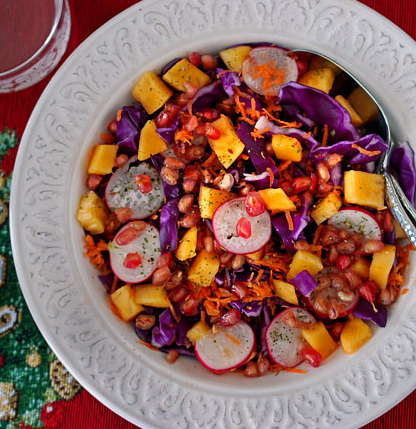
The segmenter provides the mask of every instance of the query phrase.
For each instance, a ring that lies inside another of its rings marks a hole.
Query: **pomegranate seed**
[[[198,126],[198,120],[196,116],[191,116],[187,122],[186,123],[184,127],[188,132],[191,132],[195,130]]]
[[[189,100],[185,93],[181,93],[181,94],[177,96],[175,100],[176,104],[180,107],[183,107],[187,105],[189,101]]]
[[[184,171],[184,179],[191,179],[196,181],[200,181],[202,177],[202,174],[200,170],[196,165],[192,164],[187,166],[186,167]]]
[[[134,175],[134,180],[138,188],[141,193],[146,194],[152,191],[153,190],[153,186],[150,178],[146,175],[136,175],[135,177]]]
[[[366,282],[365,282],[359,287],[358,291],[361,297],[362,297],[368,301],[368,302],[373,303],[375,300],[378,291],[378,287],[373,282],[369,281]]]
[[[172,253],[170,252],[166,252],[160,256],[157,262],[156,267],[158,269],[167,266],[169,267],[171,265],[172,261]]]
[[[293,194],[293,186],[291,182],[287,181],[280,183],[280,186],[285,193],[285,194],[289,196]]]
[[[116,121],[111,121],[108,125],[107,129],[111,134],[116,135],[117,129]]]
[[[348,268],[349,268],[352,262],[350,257],[346,255],[341,255],[337,258],[336,262],[336,266],[339,270],[343,271]]]
[[[128,156],[126,154],[122,154],[118,156],[117,155],[115,162],[115,167],[120,168],[124,166],[128,160]]]
[[[218,118],[219,114],[218,110],[216,109],[206,107],[202,109],[202,114],[205,119],[209,121],[213,121]]]
[[[231,309],[221,317],[220,324],[225,327],[229,326],[233,326],[241,320],[241,316],[240,312],[236,309]]]
[[[139,254],[137,253],[128,253],[126,257],[123,262],[123,266],[126,268],[133,269],[137,268],[141,263],[141,258]]]
[[[257,367],[259,377],[265,375],[268,371],[270,367],[270,363],[268,359],[265,356],[261,355],[260,355],[259,359],[256,365]]]
[[[189,54],[188,59],[190,63],[197,67],[200,65],[201,65],[201,55],[197,52],[193,52]]]
[[[252,191],[247,194],[245,198],[244,203],[246,210],[249,216],[254,217],[254,216],[258,216],[265,212],[265,204],[261,196],[258,192],[254,191]]]
[[[166,111],[162,111],[157,117],[156,120],[156,124],[157,128],[164,128],[169,126],[169,115]]]
[[[197,314],[198,312],[198,306],[199,304],[197,299],[193,298],[189,298],[181,302],[179,306],[181,313],[185,315],[186,316],[193,316]]]
[[[344,327],[344,324],[341,322],[336,322],[333,326],[328,329],[331,336],[335,341],[338,341],[340,337],[342,331]]]
[[[86,185],[87,185],[88,189],[93,190],[94,190],[98,187],[102,180],[102,176],[96,174],[92,174],[88,176],[88,177]]]
[[[258,370],[256,363],[252,361],[251,361],[247,363],[246,367],[243,372],[243,375],[247,377],[259,377]]]
[[[231,289],[234,294],[240,299],[241,299],[245,298],[248,294],[248,289],[244,284],[240,283],[237,283],[233,285]]]
[[[121,207],[123,208],[119,208],[115,209],[113,213],[115,214],[118,220],[122,223],[124,223],[131,219],[133,212],[131,208],[127,207]]]
[[[196,94],[197,93],[199,88],[191,83],[186,81],[182,84],[186,97],[187,95],[188,99],[192,99]]]
[[[315,173],[311,173],[310,177],[311,181],[310,191],[314,192],[316,188],[317,184],[317,175]]]
[[[133,227],[129,226],[121,232],[116,236],[115,240],[117,244],[122,246],[126,245],[137,238],[139,235],[139,231]]]
[[[209,138],[213,140],[217,140],[221,137],[221,133],[220,130],[208,124],[206,127],[206,130],[205,135]]]
[[[371,254],[382,251],[384,247],[384,243],[382,241],[378,240],[366,240],[362,245],[361,249],[364,253],[369,254]]]
[[[304,60],[297,60],[296,63],[297,63],[298,73],[299,75],[303,75],[308,69],[308,63]]]
[[[177,303],[183,300],[188,294],[188,292],[186,288],[182,286],[178,286],[172,290],[169,294],[169,298],[172,302]]]
[[[173,364],[178,360],[179,356],[179,352],[176,350],[169,350],[166,356],[166,359],[169,364]]]
[[[217,67],[218,63],[217,59],[214,56],[205,54],[201,56],[201,62],[203,69],[207,70],[207,71],[215,69]]]
[[[158,269],[157,269],[153,272],[152,279],[152,285],[162,285],[167,282],[170,278],[171,272],[170,274],[170,270],[168,266],[164,266]]]
[[[310,365],[313,367],[319,367],[322,361],[322,357],[321,354],[310,346],[305,346],[301,351],[301,355],[304,360]]]
[[[309,189],[310,189],[311,184],[311,180],[310,178],[305,176],[306,177],[298,177],[294,179],[292,183],[293,193],[297,194],[305,191]]]
[[[329,170],[324,161],[319,161],[316,165],[317,174],[321,181],[326,182],[328,182],[330,179],[330,175]]]
[[[250,238],[251,234],[251,223],[246,218],[242,217],[237,223],[236,227],[236,231],[237,235],[241,237],[246,239]]]

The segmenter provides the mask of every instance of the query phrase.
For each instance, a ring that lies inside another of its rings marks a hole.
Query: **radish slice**
[[[276,47],[259,47],[251,50],[249,55],[242,65],[242,76],[246,85],[255,92],[262,95],[277,96],[282,85],[291,81],[297,81],[298,77],[298,69],[296,61],[289,56],[287,51]]]
[[[295,308],[290,308],[278,314],[272,321],[266,331],[266,345],[269,356],[274,362],[285,367],[294,367],[303,361],[301,351],[307,344],[303,337],[299,328],[292,327],[283,321],[289,312],[293,312],[296,317],[300,322],[309,323],[316,323],[315,317],[306,310],[297,307]]]
[[[111,210],[128,207],[132,209],[132,219],[144,219],[155,213],[162,206],[164,199],[164,194],[162,182],[158,173],[154,168],[146,163],[142,163],[136,166],[132,166],[133,162],[137,161],[137,157],[133,156],[122,168],[120,168],[114,173],[108,182],[105,193],[105,197],[107,204]],[[133,178],[137,175],[146,175],[150,178],[153,188],[149,193],[143,194],[139,189]]]
[[[255,346],[255,336],[251,327],[245,322],[241,321],[232,326],[223,327],[215,333],[211,331],[196,341],[195,346],[195,352],[198,359],[204,367],[215,373],[222,373],[231,370],[240,366],[247,362],[251,356]]]
[[[328,220],[328,224],[332,225],[336,227],[345,229],[351,233],[359,233],[363,235],[366,240],[374,239],[375,240],[381,240],[382,236],[381,230],[378,221],[371,213],[364,209],[356,207],[352,208],[346,208],[342,209]]]
[[[215,211],[212,221],[213,232],[218,243],[226,250],[235,254],[244,254],[253,253],[259,250],[269,241],[271,234],[271,222],[269,213],[266,211],[260,215],[252,217],[248,215],[244,203],[245,197],[238,197],[224,203]],[[249,238],[244,238],[238,235],[236,231],[237,224],[243,216],[251,223],[251,234]]]
[[[159,232],[154,226],[147,224],[144,229],[138,233],[138,236],[124,245],[118,244],[120,241],[118,239],[126,229],[131,228],[134,222],[129,222],[118,231],[113,241],[108,244],[108,248],[110,256],[110,262],[112,270],[117,277],[124,282],[132,284],[141,282],[149,278],[155,269],[157,261],[161,255],[159,237]],[[140,256],[141,260],[140,264],[134,268],[127,268],[124,263],[128,254],[136,253]]]

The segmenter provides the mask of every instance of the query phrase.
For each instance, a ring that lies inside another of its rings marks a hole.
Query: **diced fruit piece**
[[[222,191],[202,186],[200,189],[199,198],[199,206],[201,218],[205,218],[212,219],[212,217],[217,208],[226,201],[231,199],[235,197],[235,194],[226,191]]]
[[[257,261],[263,258],[264,254],[264,248],[262,248],[256,252],[248,254],[246,254],[246,258],[249,258],[254,261]]]
[[[144,305],[159,308],[169,308],[170,304],[166,291],[163,286],[157,286],[148,284],[146,285],[138,285],[134,287],[134,300],[136,304]]]
[[[129,285],[125,285],[114,291],[111,295],[111,300],[116,309],[118,314],[123,321],[127,322],[133,319],[138,314],[143,311],[143,306],[140,304],[135,302],[134,297],[134,289]]]
[[[371,121],[375,119],[379,112],[378,108],[373,100],[362,87],[358,86],[351,92],[351,94],[346,98],[361,118],[364,124]]]
[[[315,367],[319,367],[322,361],[322,357],[320,353],[312,348],[311,346],[307,346],[301,350],[301,355],[304,361],[308,363],[310,366]]]
[[[264,247],[270,238],[271,232],[271,222],[269,213],[265,210],[261,215],[255,216],[248,216],[244,203],[245,197],[239,197],[226,202],[219,207],[215,212],[212,221],[213,230],[217,243],[230,253],[241,254],[252,253]],[[241,218],[245,218],[251,225],[251,233],[250,238],[244,238],[238,235],[236,231],[237,224]]]
[[[276,296],[294,305],[299,305],[298,300],[294,286],[292,284],[284,282],[279,280],[274,279],[272,280]]]
[[[387,285],[389,275],[395,259],[396,247],[392,245],[385,245],[383,250],[379,252],[373,254],[372,263],[371,261],[369,272],[369,280],[377,284],[380,288],[385,289]]]
[[[338,194],[334,192],[331,192],[319,201],[318,202],[311,212],[311,216],[315,221],[319,225],[326,220],[330,218],[338,212],[342,205],[342,201]]]
[[[216,273],[218,272],[220,263],[218,256],[213,253],[210,253],[203,249],[199,253],[193,261],[188,273],[188,279],[189,281],[202,286],[209,286],[214,279]]]
[[[251,222],[244,217],[241,217],[238,221],[236,227],[236,232],[238,236],[247,239],[251,237]]]
[[[356,127],[360,127],[363,125],[363,121],[356,111],[352,106],[350,102],[342,96],[338,94],[335,98],[335,99],[343,108],[347,110],[350,115],[352,124]]]
[[[360,233],[367,240],[381,240],[382,236],[381,230],[377,219],[368,211],[359,207],[347,207],[342,209],[328,220],[328,224],[335,226],[335,227],[345,229],[352,233]]]
[[[290,160],[296,162],[300,162],[302,158],[302,147],[300,142],[295,138],[287,136],[283,134],[274,134],[272,137],[272,147],[274,152],[277,159],[282,160]]]
[[[293,316],[289,313],[293,313],[295,318],[304,323],[316,323],[315,317],[305,309],[297,307],[293,307],[283,311],[275,317],[267,328],[265,336],[267,350],[270,357],[274,362],[285,367],[293,367],[301,363],[303,359],[301,355],[301,351],[307,344],[303,337],[300,329],[288,325],[285,321],[287,316]]]
[[[198,230],[196,226],[188,229],[180,241],[177,249],[175,253],[178,260],[183,261],[187,259],[193,258],[196,254],[197,236],[197,232]]]
[[[152,114],[157,110],[162,107],[173,94],[172,90],[168,87],[156,73],[149,71],[143,73],[139,79],[132,92],[133,97],[143,105],[148,114]]]
[[[105,221],[108,215],[108,211],[104,202],[94,191],[89,191],[86,195],[81,196],[77,213],[77,219],[83,228],[92,234],[100,234],[104,232],[105,225]]]
[[[198,340],[210,332],[211,332],[211,327],[205,322],[201,320],[194,324],[188,331],[186,335],[186,337],[190,340],[192,344],[195,344],[197,340]]]
[[[365,322],[358,318],[352,318],[346,322],[343,329],[341,333],[340,339],[341,343],[343,349],[346,354],[351,354],[358,350],[361,346],[365,344],[372,336],[372,332],[369,326]]]
[[[340,74],[342,71],[336,64],[318,55],[313,55],[310,60],[309,65],[309,69],[312,70],[327,68],[331,69],[334,73],[336,75]]]
[[[110,174],[114,166],[117,155],[118,145],[96,145],[93,150],[93,153],[90,160],[88,168],[88,174],[97,174],[101,175]]]
[[[237,135],[230,118],[222,114],[221,117],[215,121],[211,123],[213,127],[220,131],[221,135],[218,139],[207,138],[212,149],[217,155],[218,159],[225,168],[229,168],[245,149],[245,145],[241,141]]]
[[[301,329],[302,336],[308,343],[311,347],[320,353],[323,359],[326,359],[332,352],[336,350],[337,346],[335,342],[332,338],[322,321],[320,321],[307,328]]]
[[[370,263],[367,259],[363,258],[359,258],[357,261],[352,264],[350,268],[351,268],[354,273],[362,280],[364,281],[368,280],[369,277]]]
[[[219,52],[221,58],[229,70],[233,72],[237,72],[237,73],[241,72],[243,62],[249,55],[252,47],[246,46],[238,46],[223,50]]]
[[[214,333],[212,330],[197,340],[195,344],[195,352],[198,359],[204,367],[217,374],[226,372],[242,365],[250,359],[255,346],[255,338],[253,330],[246,322],[241,321],[231,326],[223,327]]]
[[[157,127],[154,120],[148,120],[142,129],[140,135],[139,145],[138,152],[138,159],[141,161],[148,159],[152,155],[157,154],[167,149],[166,142],[158,135],[156,131]]]
[[[289,280],[296,276],[299,273],[304,270],[308,271],[311,275],[313,277],[320,271],[323,269],[323,265],[321,259],[317,256],[312,253],[307,251],[300,250],[296,252],[290,265],[289,271],[287,275],[287,279]]]
[[[205,73],[193,65],[186,59],[182,59],[174,65],[164,74],[162,78],[166,82],[174,88],[179,91],[184,91],[183,83],[187,82],[199,88],[208,84],[211,80],[209,76]]]
[[[309,86],[322,91],[328,94],[331,89],[335,79],[335,75],[332,69],[328,68],[320,68],[322,69],[309,70],[299,78],[298,82],[304,85]]]
[[[344,196],[347,203],[360,205],[377,209],[384,207],[384,180],[383,175],[351,170],[344,173]]]
[[[146,194],[152,191],[153,187],[152,183],[150,179],[147,175],[135,175],[134,180],[138,188],[141,193]]]
[[[393,225],[395,234],[395,238],[398,239],[407,238],[406,234],[402,228],[394,218],[393,221]]]
[[[244,201],[244,205],[246,209],[248,215],[252,217],[261,215],[266,209],[265,203],[264,202],[261,196],[258,192],[254,191],[250,191],[245,197]]]
[[[296,207],[295,205],[281,188],[273,189],[275,188],[269,188],[267,189],[259,190],[258,192],[261,196],[266,206],[266,208],[272,212],[272,214],[285,211],[295,211]]]

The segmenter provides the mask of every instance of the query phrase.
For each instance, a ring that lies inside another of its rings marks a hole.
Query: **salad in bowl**
[[[371,338],[373,326],[386,327],[389,306],[407,291],[403,277],[411,249],[405,235],[385,205],[383,177],[376,173],[376,162],[388,148],[386,142],[373,131],[372,122],[377,113],[364,90],[345,85],[344,72],[318,55],[293,52],[265,43],[227,47],[215,56],[194,52],[170,62],[159,72],[143,72],[133,90],[134,104],[122,107],[90,152],[86,183],[88,190],[80,199],[77,218],[85,232],[85,254],[100,272],[99,277],[110,296],[110,304],[115,314],[134,328],[141,344],[165,353],[170,364],[181,355],[195,356],[202,365],[216,374],[239,370],[249,378],[283,370],[297,372],[301,362],[318,367],[339,347],[351,355]],[[413,202],[415,175],[412,149],[405,142],[394,150],[391,162],[409,199]]]

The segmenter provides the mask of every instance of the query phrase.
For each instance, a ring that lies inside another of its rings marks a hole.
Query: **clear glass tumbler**
[[[6,93],[20,90],[31,86],[40,81],[54,69],[62,57],[67,47],[70,34],[71,21],[68,0],[0,0],[0,93]]]

